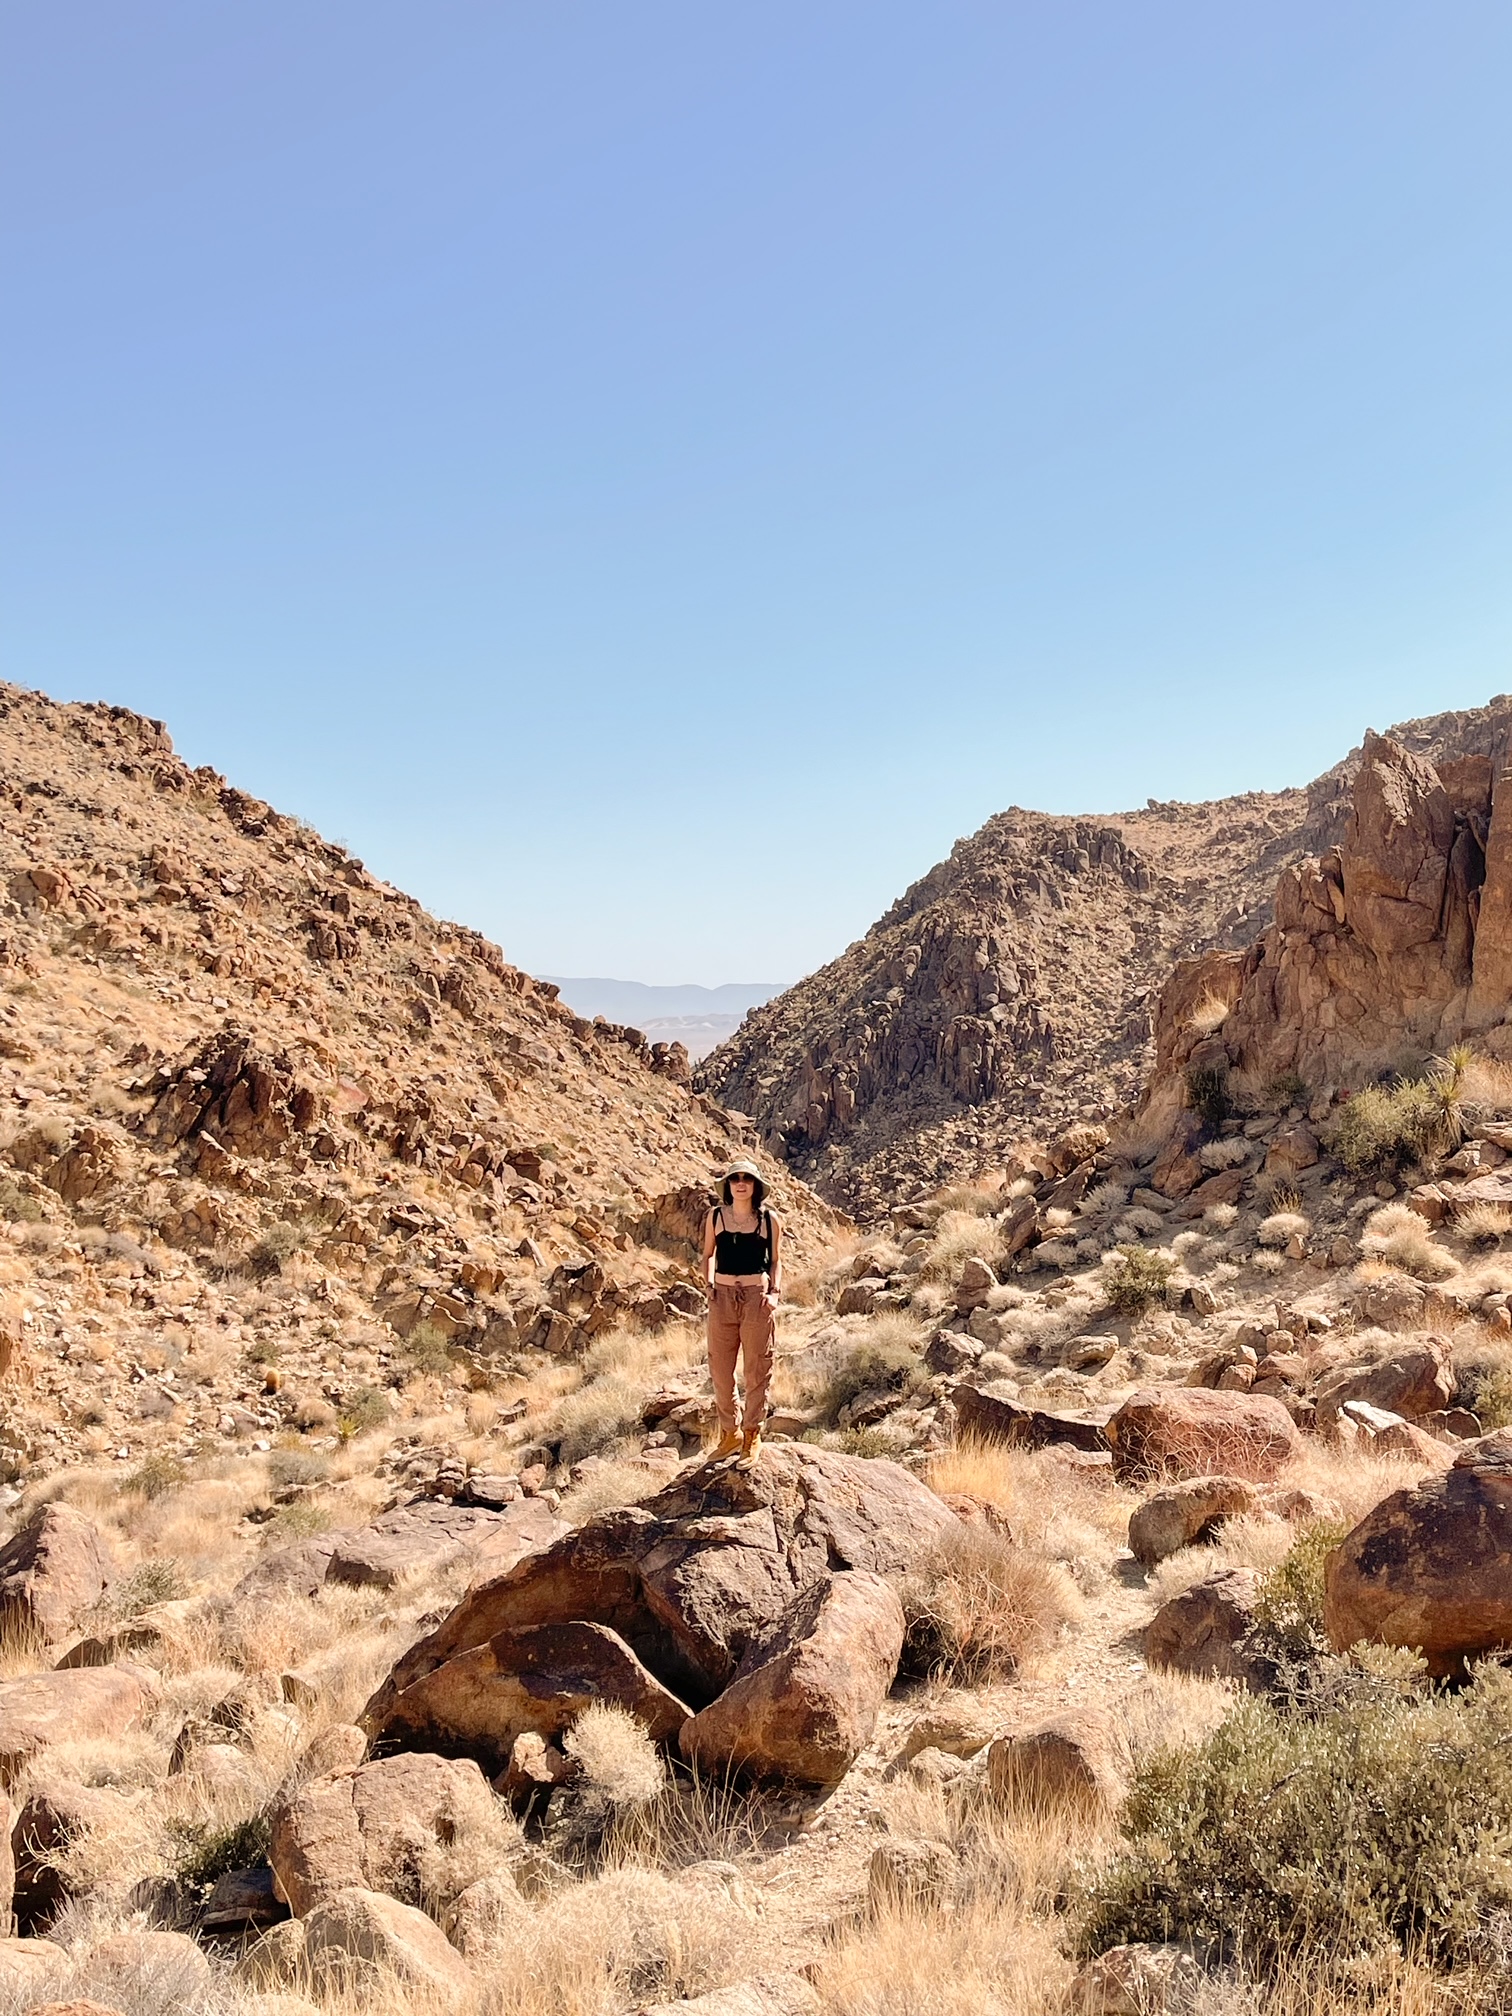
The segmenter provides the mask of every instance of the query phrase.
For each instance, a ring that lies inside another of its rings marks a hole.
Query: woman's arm
[[[701,1251],[701,1258],[706,1287],[712,1294],[714,1269],[712,1263],[715,1251],[715,1235],[714,1231],[715,1211],[711,1209],[706,1212],[703,1229]]]
[[[782,1258],[781,1248],[782,1227],[775,1215],[770,1215],[771,1257],[768,1281],[768,1296],[774,1303],[780,1297]]]

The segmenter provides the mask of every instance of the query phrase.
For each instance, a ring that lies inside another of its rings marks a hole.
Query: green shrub
[[[180,1460],[170,1455],[160,1453],[145,1458],[141,1464],[123,1480],[122,1490],[138,1494],[150,1500],[155,1500],[183,1487],[189,1480],[189,1472]]]
[[[438,1323],[427,1320],[415,1325],[404,1341],[405,1352],[418,1371],[444,1377],[454,1362],[454,1355],[449,1343],[450,1333]]]
[[[280,1347],[277,1339],[270,1336],[263,1336],[253,1339],[246,1349],[245,1356],[250,1363],[257,1366],[269,1366],[277,1363],[280,1356]]]
[[[1334,1127],[1331,1148],[1354,1176],[1393,1174],[1406,1165],[1455,1146],[1461,1131],[1456,1077],[1442,1067],[1422,1079],[1398,1079],[1389,1086],[1367,1086],[1347,1101]]]
[[[913,1346],[900,1339],[885,1336],[877,1339],[865,1338],[850,1345],[830,1369],[820,1402],[827,1417],[833,1419],[841,1409],[867,1390],[885,1389],[904,1394],[921,1391],[929,1382],[929,1374]]]
[[[173,1555],[161,1555],[141,1563],[114,1583],[96,1607],[96,1613],[109,1622],[127,1621],[158,1603],[179,1600],[188,1594],[190,1585],[182,1563]]]
[[[275,1509],[266,1529],[270,1544],[279,1544],[309,1537],[326,1529],[333,1523],[330,1506],[304,1497],[279,1506]]]
[[[203,1900],[221,1876],[235,1869],[258,1867],[266,1861],[271,1839],[271,1823],[267,1816],[257,1817],[217,1827],[198,1822],[177,1822],[173,1829],[179,1839],[174,1872],[178,1884],[196,1901]]]
[[[355,1389],[346,1402],[338,1417],[338,1431],[344,1441],[370,1430],[386,1424],[393,1418],[386,1388],[368,1384]]]
[[[1349,1524],[1319,1520],[1299,1527],[1286,1556],[1258,1579],[1255,1613],[1258,1625],[1279,1653],[1302,1659],[1327,1651],[1328,1640],[1323,1626],[1324,1566],[1328,1554],[1338,1546],[1350,1529]]]
[[[320,1483],[329,1478],[331,1466],[329,1457],[322,1452],[296,1448],[279,1448],[270,1452],[267,1461],[267,1472],[270,1484],[276,1489]]]
[[[1475,1360],[1468,1364],[1457,1364],[1458,1380],[1455,1403],[1473,1410],[1485,1431],[1512,1426],[1512,1365],[1500,1359]]]
[[[1109,1305],[1117,1314],[1133,1317],[1143,1313],[1151,1304],[1163,1299],[1166,1287],[1176,1267],[1170,1255],[1131,1244],[1120,1244],[1104,1270],[1104,1287]]]
[[[1306,1105],[1310,1098],[1310,1089],[1304,1079],[1294,1070],[1279,1073],[1267,1081],[1261,1091],[1261,1105],[1264,1110],[1283,1111],[1293,1106]]]
[[[1197,1114],[1206,1128],[1216,1133],[1230,1114],[1227,1071],[1217,1065],[1188,1066],[1185,1079],[1186,1104]]]
[[[1203,1950],[1222,1950],[1257,1971],[1320,1952],[1338,1960],[1395,1949],[1447,1968],[1469,1964],[1483,1953],[1488,1928],[1512,1907],[1512,1863],[1503,1852],[1512,1829],[1512,1673],[1487,1667],[1464,1693],[1416,1698],[1374,1687],[1316,1717],[1256,1699],[1244,1701],[1198,1750],[1158,1755],[1141,1766],[1121,1816],[1125,1849],[1091,1879],[1084,1893],[1077,1943],[1086,1956],[1128,1941],[1190,1941]]]
[[[254,1275],[262,1280],[279,1274],[303,1244],[303,1237],[299,1227],[286,1221],[279,1221],[267,1227],[254,1245],[249,1256],[249,1264]]]

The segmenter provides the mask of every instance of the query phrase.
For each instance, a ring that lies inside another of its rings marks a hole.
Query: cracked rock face
[[[475,1586],[436,1630],[406,1653],[365,1710],[364,1727],[378,1746],[425,1748],[448,1738],[435,1728],[431,1705],[451,1686],[445,1669],[472,1690],[472,1726],[484,1730],[488,1688],[478,1679],[478,1648],[488,1646],[500,1726],[520,1731],[519,1658],[500,1658],[499,1647],[519,1649],[533,1629],[591,1621],[611,1634],[620,1652],[667,1694],[696,1712],[718,1697],[777,1629],[798,1596],[850,1571],[881,1579],[900,1576],[959,1522],[939,1498],[897,1465],[791,1444],[766,1449],[753,1471],[706,1464],[644,1504],[603,1514],[498,1577]],[[530,1683],[542,1699],[536,1726],[546,1735],[563,1725],[553,1705],[552,1673],[538,1664]]]

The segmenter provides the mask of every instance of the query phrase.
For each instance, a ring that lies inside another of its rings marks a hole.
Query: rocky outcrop
[[[115,1577],[115,1564],[94,1523],[66,1504],[56,1502],[41,1507],[0,1551],[0,1621],[22,1636],[33,1635],[47,1643],[63,1638],[85,1612],[100,1600]]]
[[[712,1704],[684,1725],[678,1741],[683,1756],[705,1774],[780,1778],[820,1787],[837,1784],[871,1736],[879,1710],[896,1674],[905,1632],[904,1613],[896,1591],[880,1577],[860,1570],[829,1575],[797,1596],[769,1634],[750,1647],[730,1683]]]
[[[1362,1640],[1419,1650],[1434,1674],[1459,1673],[1467,1659],[1512,1645],[1512,1431],[1502,1430],[1466,1446],[1447,1472],[1381,1500],[1328,1557],[1325,1570],[1325,1623],[1331,1643],[1340,1650]]]
[[[1273,1398],[1232,1391],[1213,1391],[1201,1388],[1158,1387],[1138,1390],[1117,1409],[1104,1430],[1112,1450],[1115,1474],[1123,1481],[1141,1481],[1154,1477],[1233,1476],[1251,1480],[1269,1480],[1301,1446],[1300,1436],[1284,1404]]]
[[[281,1894],[296,1916],[303,1916],[324,1898],[354,1886],[379,1889],[414,1880],[416,1860],[442,1843],[451,1844],[486,1816],[493,1799],[476,1763],[417,1754],[391,1757],[309,1781],[273,1809],[269,1857]]]
[[[693,1470],[644,1504],[602,1514],[501,1576],[478,1583],[435,1631],[406,1653],[365,1710],[363,1725],[376,1743],[428,1747],[428,1705],[450,1686],[441,1671],[460,1660],[457,1698],[518,1702],[522,1688],[544,1702],[552,1686],[549,1672],[501,1674],[498,1663],[522,1660],[530,1631],[591,1621],[659,1684],[654,1700],[703,1709],[733,1681],[746,1658],[769,1641],[797,1596],[845,1571],[899,1577],[959,1522],[933,1493],[897,1465],[790,1444],[770,1447],[751,1471],[709,1465]],[[535,1728],[561,1727],[543,1707]],[[519,1732],[511,1704],[498,1725]],[[475,1671],[483,1676],[478,1696],[466,1692]]]
[[[1476,1031],[1494,1055],[1512,1055],[1512,773],[1504,766],[1512,724],[1512,704],[1503,699],[1440,736],[1367,735],[1353,779],[1349,817],[1336,846],[1284,869],[1276,888],[1273,923],[1245,952],[1215,952],[1182,964],[1162,994],[1157,1015],[1156,1088],[1191,1068],[1252,1073],[1260,1081],[1295,1072],[1315,1097],[1354,1087],[1413,1053],[1424,1056]]]
[[[1341,1367],[1325,1372],[1314,1388],[1317,1424],[1321,1430],[1331,1427],[1344,1407],[1352,1402],[1383,1410],[1414,1422],[1450,1406],[1457,1385],[1449,1345],[1440,1338],[1428,1336],[1406,1343],[1364,1367]]]

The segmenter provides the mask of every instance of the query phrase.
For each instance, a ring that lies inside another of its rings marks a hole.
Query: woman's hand
[[[780,1305],[780,1295],[778,1291],[769,1289],[764,1296],[764,1301],[769,1310],[775,1312]]]

